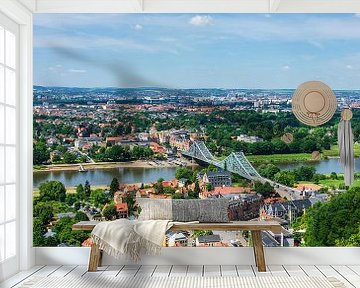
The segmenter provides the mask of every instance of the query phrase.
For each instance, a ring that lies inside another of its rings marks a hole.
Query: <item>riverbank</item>
[[[272,164],[281,163],[306,162],[315,162],[319,160],[314,160],[311,153],[299,153],[295,154],[283,154],[261,155],[250,155],[246,156],[249,161],[253,164],[256,165],[274,163]],[[321,154],[321,158],[320,160],[329,159],[335,158],[339,158],[339,154],[338,145],[333,145],[330,150],[324,150]],[[360,157],[360,144],[356,143],[354,146],[354,157]]]
[[[175,162],[171,161],[158,161],[136,160],[138,161],[120,162],[109,162],[87,163],[83,163],[81,164],[85,170],[105,169],[120,168],[157,168],[178,167],[180,162],[179,161]],[[78,171],[80,167],[80,164],[58,164],[54,165],[50,165],[34,166],[33,172],[59,171]],[[186,160],[182,160],[184,166],[197,166],[197,164]]]

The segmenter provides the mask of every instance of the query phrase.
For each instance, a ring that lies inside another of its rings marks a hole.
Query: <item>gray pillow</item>
[[[184,222],[195,221],[211,223],[222,223],[229,222],[228,215],[228,211],[229,199],[162,199],[138,198],[137,200],[141,208],[141,212],[139,216],[139,220],[168,220]]]

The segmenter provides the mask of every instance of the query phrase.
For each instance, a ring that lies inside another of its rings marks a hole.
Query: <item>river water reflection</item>
[[[127,168],[114,168],[90,170],[84,174],[77,171],[64,171],[38,172],[34,173],[33,187],[38,187],[43,182],[50,180],[57,180],[62,182],[66,186],[75,186],[88,180],[93,185],[109,185],[114,177],[117,177],[121,183],[148,183],[156,181],[159,177],[169,180],[175,177],[176,167],[144,168],[125,167]],[[276,165],[283,169],[294,169],[304,165],[310,165],[316,168],[317,173],[324,174],[328,174],[332,172],[343,173],[343,169],[338,159],[330,159],[314,162],[308,162],[284,163]],[[360,171],[360,158],[355,158],[355,171]]]

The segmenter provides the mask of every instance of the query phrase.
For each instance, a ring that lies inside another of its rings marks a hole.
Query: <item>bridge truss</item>
[[[222,160],[217,160],[211,153],[206,146],[203,141],[195,141],[190,147],[188,151],[184,151],[181,153],[185,156],[190,157],[215,166],[228,171],[232,173],[237,174],[249,180],[256,180],[260,181],[263,179],[260,175],[247,159],[243,152],[232,152],[229,156]]]

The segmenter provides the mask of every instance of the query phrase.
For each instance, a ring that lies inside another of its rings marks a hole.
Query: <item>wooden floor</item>
[[[284,276],[288,277],[303,276],[337,277],[341,281],[349,287],[360,287],[360,266],[291,266],[287,265],[283,266],[267,266],[267,272],[259,273],[255,266],[174,266],[141,266],[135,265],[133,266],[106,266],[100,267],[98,272],[87,272],[87,266],[37,266],[27,271],[21,272],[4,282],[0,283],[0,288],[7,288],[18,287],[31,276],[54,277],[102,277],[106,276],[115,277],[152,277],[156,276],[167,277],[181,276],[186,277],[221,276],[244,276],[253,277],[276,276]]]

